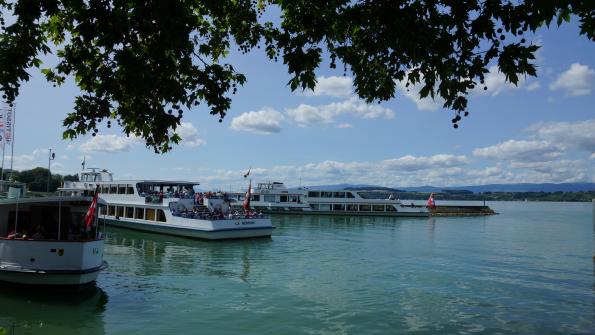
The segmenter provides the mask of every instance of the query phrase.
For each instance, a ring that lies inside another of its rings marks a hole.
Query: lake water
[[[595,333],[594,235],[591,203],[500,203],[487,203],[501,215],[487,217],[451,218],[377,218],[317,216],[273,216],[277,228],[272,239],[213,242],[198,241],[110,228],[105,253],[110,269],[101,274],[95,286],[75,291],[30,291],[13,287],[0,287],[0,325],[17,334],[287,334],[380,334],[407,333],[556,334]]]

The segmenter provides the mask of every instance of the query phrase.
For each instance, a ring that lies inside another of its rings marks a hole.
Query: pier
[[[498,214],[488,206],[475,206],[471,205],[469,206],[447,205],[438,205],[434,207],[436,208],[430,209],[430,215],[433,216],[480,216],[493,215]]]

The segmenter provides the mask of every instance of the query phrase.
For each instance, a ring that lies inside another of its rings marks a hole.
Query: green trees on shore
[[[26,183],[29,191],[40,192],[44,192],[47,190],[48,178],[48,168],[37,167],[31,170],[13,171],[4,171],[2,178],[2,180],[6,180],[11,179],[19,182]],[[78,174],[69,175],[51,174],[51,175],[49,192],[54,192],[59,187],[60,187],[63,181],[78,181]]]

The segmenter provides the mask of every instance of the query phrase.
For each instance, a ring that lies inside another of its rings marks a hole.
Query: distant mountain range
[[[351,184],[324,185],[310,186],[306,188],[313,189],[338,190],[346,189],[375,190],[383,190],[393,192],[441,192],[445,190],[470,191],[474,193],[495,192],[568,192],[591,191],[595,191],[595,183],[562,183],[558,184],[550,183],[521,183],[517,184],[493,184],[470,186],[442,187],[427,186],[411,187],[399,187],[395,188],[373,185]]]

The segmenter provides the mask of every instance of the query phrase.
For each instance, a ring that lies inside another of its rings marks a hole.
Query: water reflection
[[[105,334],[103,317],[108,299],[107,294],[100,288],[93,284],[77,288],[57,288],[21,286],[2,284],[0,288],[0,327],[7,329],[9,334],[77,334],[81,333],[90,334]]]
[[[251,262],[266,257],[266,252],[273,241],[269,238],[211,242],[146,233],[115,228],[110,228],[107,235],[106,258],[118,258],[116,267],[112,267],[111,272],[116,272],[122,275],[130,274],[136,277],[157,277],[163,275],[178,277],[186,277],[202,275],[232,278],[237,278],[244,282],[249,282],[251,274]]]

